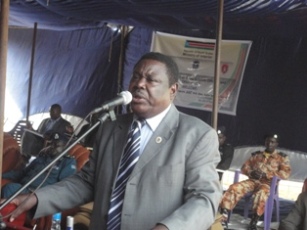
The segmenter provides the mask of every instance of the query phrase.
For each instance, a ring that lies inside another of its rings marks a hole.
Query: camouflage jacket
[[[254,153],[253,152],[251,157],[245,162],[241,168],[241,172],[250,178],[251,172],[255,170],[258,170],[266,174],[264,179],[272,180],[273,176],[277,176],[281,179],[288,179],[291,173],[291,168],[288,156],[283,153],[275,151],[267,156],[266,155],[264,151],[259,151]]]

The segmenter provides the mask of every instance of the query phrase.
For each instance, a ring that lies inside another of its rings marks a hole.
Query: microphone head
[[[123,105],[125,105],[129,104],[132,100],[132,94],[128,91],[123,91],[118,95],[122,96],[122,97],[124,100]]]

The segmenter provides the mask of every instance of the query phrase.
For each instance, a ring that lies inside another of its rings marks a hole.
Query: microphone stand
[[[0,210],[1,210],[26,188],[41,175],[57,162],[60,159],[76,144],[90,133],[98,126],[108,119],[110,116],[110,118],[112,121],[116,120],[116,116],[113,109],[105,113],[103,113],[96,123],[88,130],[81,136],[76,140],[61,153],[51,162],[40,172],[36,175],[29,181],[25,184],[10,197],[0,204]],[[0,213],[0,217],[3,217],[1,215]]]

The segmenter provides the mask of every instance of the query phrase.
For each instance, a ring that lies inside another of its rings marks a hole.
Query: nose
[[[146,79],[143,77],[142,77],[138,79],[136,83],[136,86],[141,87],[139,88],[145,87]]]
[[[274,146],[274,143],[273,142],[269,142],[269,146],[272,147]]]

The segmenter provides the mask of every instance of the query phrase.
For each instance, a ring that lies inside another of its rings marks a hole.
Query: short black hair
[[[50,109],[59,109],[60,113],[62,110],[62,109],[60,105],[58,104],[52,104]]]
[[[167,74],[169,79],[169,86],[170,86],[178,82],[179,76],[179,71],[178,66],[174,60],[169,56],[165,55],[161,53],[155,52],[151,52],[144,54],[135,65],[135,67],[143,60],[148,59],[155,60],[165,64],[167,70]]]

